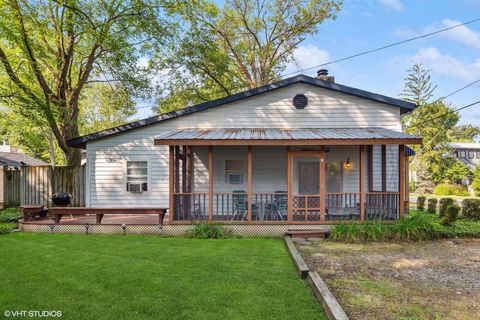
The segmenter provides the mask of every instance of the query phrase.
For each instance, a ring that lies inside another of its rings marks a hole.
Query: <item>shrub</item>
[[[435,198],[430,198],[429,200],[428,198],[427,213],[434,214],[435,214],[437,210],[437,206],[438,200]]]
[[[21,216],[21,214],[16,209],[15,211],[7,209],[7,210],[2,211],[0,214],[0,223],[16,223],[20,220]]]
[[[413,213],[407,217],[398,220],[393,224],[387,224],[380,222],[366,222],[361,224],[341,223],[333,227],[331,231],[330,238],[337,241],[355,242],[372,241],[401,240],[424,240],[436,238],[440,226],[435,216],[429,215],[422,213]]]
[[[438,195],[447,195],[464,196],[468,196],[469,194],[467,189],[465,186],[458,184],[449,184],[443,183],[445,184],[440,184],[435,187],[433,191],[433,194]]]
[[[0,234],[7,234],[11,232],[13,228],[13,225],[9,223],[0,223]]]
[[[454,204],[455,203],[454,199],[450,198],[441,198],[439,202],[439,216],[444,216],[446,212],[446,208],[450,205]]]
[[[232,230],[221,225],[217,224],[196,224],[190,229],[186,231],[186,236],[190,238],[201,239],[220,239],[229,238],[233,236]]]
[[[414,192],[415,192],[417,188],[416,185],[415,181],[411,180],[409,183],[409,191],[413,193]]]
[[[462,212],[464,217],[473,220],[480,220],[480,199],[464,199],[462,203],[463,208],[463,212]]]
[[[441,220],[442,225],[449,226],[453,224],[458,218],[460,210],[460,208],[457,204],[453,204],[448,206],[447,206],[444,218]]]
[[[424,211],[425,209],[425,205],[426,197],[422,195],[420,195],[419,197],[418,195],[417,202],[417,209],[421,211]]]

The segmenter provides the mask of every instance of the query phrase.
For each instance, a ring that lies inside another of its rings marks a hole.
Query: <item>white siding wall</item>
[[[285,88],[209,110],[178,118],[95,141],[87,144],[87,206],[96,207],[124,206],[137,207],[168,206],[168,147],[153,145],[154,137],[163,131],[167,131],[184,128],[234,127],[238,128],[251,127],[318,128],[381,127],[394,130],[401,130],[399,108],[303,84],[297,84]],[[275,190],[286,189],[278,177],[286,166],[286,158],[283,163],[280,156],[286,149],[279,148],[275,151],[254,147],[254,163],[258,169],[254,169],[253,175],[259,180],[264,177],[275,177],[270,186],[258,184],[255,191],[266,191],[271,187]],[[149,164],[149,191],[142,194],[133,194],[125,191],[125,162],[129,160],[147,160]],[[195,188],[205,188],[207,162],[205,161],[207,154],[205,147],[194,158],[198,169],[196,173]],[[293,107],[291,101],[294,95],[303,92],[309,99],[309,106],[303,110],[298,110]],[[225,179],[223,175],[216,178],[217,186],[221,189]],[[256,160],[261,154],[268,159],[262,164]],[[273,170],[271,175],[267,170]]]

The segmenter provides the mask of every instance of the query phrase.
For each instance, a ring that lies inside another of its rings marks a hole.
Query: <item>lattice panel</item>
[[[307,208],[319,208],[320,206],[320,197],[308,197],[307,202]]]
[[[283,236],[288,229],[306,230],[319,229],[323,229],[330,230],[331,225],[225,225],[226,228],[232,229],[234,234],[243,237],[270,236],[278,237]],[[132,225],[126,225],[125,234],[173,236],[182,236],[192,226],[188,225],[165,225],[160,229],[158,225]],[[86,225],[54,225],[53,230],[49,227],[51,225],[37,224],[20,223],[21,230],[28,232],[55,233],[87,234]],[[121,225],[102,224],[100,225],[89,225],[88,234],[124,234],[124,231]],[[301,217],[304,221],[304,212]]]

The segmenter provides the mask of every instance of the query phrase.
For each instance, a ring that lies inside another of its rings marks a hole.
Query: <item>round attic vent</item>
[[[294,105],[296,109],[304,109],[308,104],[308,98],[303,94],[298,94],[294,96],[293,101],[293,105]]]

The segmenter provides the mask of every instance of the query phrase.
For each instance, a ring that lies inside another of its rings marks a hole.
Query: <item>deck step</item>
[[[291,237],[292,238],[300,239],[315,238],[326,238],[330,234],[330,230],[325,229],[301,230],[289,229],[286,233],[286,235]]]

